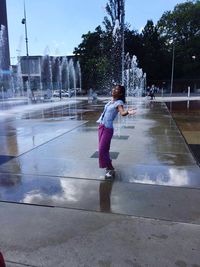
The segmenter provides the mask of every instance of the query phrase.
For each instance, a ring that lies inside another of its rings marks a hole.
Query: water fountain
[[[112,60],[113,74],[113,83],[124,84],[124,25],[125,9],[124,11],[125,5],[124,0],[113,1],[113,16],[114,14],[113,21],[113,26],[112,35],[113,43],[112,48],[113,52],[112,53],[112,57],[111,62]]]
[[[44,98],[49,99],[54,95],[59,94],[56,96],[66,96],[68,91],[68,96],[76,95],[77,90],[81,91],[80,90],[81,82],[81,71],[79,62],[72,57],[62,56],[50,56],[47,54],[43,56],[29,56],[29,60],[31,84],[31,97],[35,99],[40,97],[40,100]],[[22,82],[22,77],[26,76],[26,69],[25,69],[27,58],[22,56],[17,68],[18,71],[16,80],[19,81],[14,84],[18,92],[22,84],[25,92],[26,90],[27,92],[26,79],[24,77]],[[23,67],[21,70],[21,65]]]
[[[52,84],[52,68],[49,55],[45,55],[42,59],[41,74],[41,87],[43,87],[43,90],[50,90],[52,94],[53,87]]]
[[[0,99],[3,99],[3,102],[6,98],[15,97],[28,97],[28,102],[32,99],[36,100],[36,96],[40,95],[40,100],[45,97],[50,98],[53,96],[53,90],[63,90],[68,91],[69,96],[76,95],[77,91],[81,92],[81,70],[79,62],[72,57],[63,56],[57,57],[50,56],[46,53],[45,56],[35,56],[23,57],[18,56],[18,60],[17,65],[12,67],[12,72],[10,69],[6,69],[8,58],[7,60],[6,47],[6,30],[5,26],[1,25],[0,28]],[[27,60],[29,61],[30,71],[30,93],[28,93],[27,72]]]
[[[138,97],[142,97],[143,93],[145,92],[146,80],[146,73],[143,73],[142,69],[138,67],[138,63],[137,58],[134,54],[132,58],[131,58],[129,54],[128,52],[125,58],[125,62],[124,79],[124,84],[127,89],[127,97],[132,96]]]
[[[10,86],[10,71],[8,67],[6,66],[8,65],[7,62],[8,61],[6,57],[7,53],[6,49],[7,41],[7,34],[6,28],[4,25],[0,25],[0,90],[0,99],[6,100],[5,99],[8,97],[7,90]]]
[[[79,92],[81,92],[82,84],[81,69],[81,67],[79,62],[78,60],[75,67],[76,79],[76,88],[77,88]]]
[[[69,85],[69,65],[67,57],[64,57],[61,64],[61,77],[62,89],[66,90],[67,91],[68,91]]]
[[[111,0],[110,3],[109,13],[112,13],[111,20],[112,18],[112,34],[113,44],[112,49],[113,51],[111,60],[113,68],[112,72],[113,80],[113,84],[119,83],[125,85],[127,96],[134,96],[141,97],[143,92],[145,88],[146,80],[146,75],[138,66],[137,57],[133,54],[132,59],[128,52],[125,58],[124,51],[124,30],[125,8],[125,0]]]
[[[80,88],[81,84],[80,80],[81,78],[81,71],[79,62],[74,63],[74,59],[72,58],[68,59],[68,57],[50,57],[46,55],[43,60],[43,64],[42,68],[43,76],[44,76],[48,77],[48,81],[49,87],[53,88],[55,90],[63,90],[68,91],[69,95],[76,94],[77,88]],[[44,88],[44,83],[43,85],[43,90]],[[49,85],[52,84],[51,86]]]
[[[134,55],[131,57],[128,53],[125,58],[124,49],[124,31],[125,9],[125,0],[110,0],[110,5],[111,6],[107,5],[107,9],[108,13],[111,17],[112,23],[112,40],[113,40],[111,64],[113,69],[112,70],[113,84],[121,84],[125,86],[126,90],[126,97],[132,97],[131,103],[133,106],[133,97],[141,97],[145,89],[146,81],[146,75],[138,66],[137,57]],[[120,136],[120,129],[122,126],[122,120],[120,116],[118,116],[117,135]]]
[[[16,95],[25,96],[24,91],[23,84],[22,73],[20,61],[20,58],[18,57],[17,71],[16,76],[16,87],[15,89]],[[13,74],[12,77],[14,76]]]

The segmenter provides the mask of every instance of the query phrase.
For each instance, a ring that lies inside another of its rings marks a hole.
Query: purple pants
[[[113,128],[107,128],[102,124],[100,124],[99,127],[98,131],[99,143],[99,167],[102,168],[113,169],[112,162],[110,158],[109,152],[110,148],[111,141],[113,134]]]

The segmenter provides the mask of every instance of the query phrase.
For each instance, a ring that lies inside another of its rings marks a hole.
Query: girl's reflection
[[[111,203],[110,199],[112,187],[113,185],[113,181],[102,181],[100,184],[99,190],[100,202],[100,211],[107,212],[111,212]]]

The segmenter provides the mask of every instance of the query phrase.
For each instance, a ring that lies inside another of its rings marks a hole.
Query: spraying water
[[[124,84],[127,89],[127,97],[131,96],[136,97],[141,97],[143,94],[145,90],[146,80],[146,74],[145,72],[144,74],[142,69],[138,67],[138,63],[137,58],[134,54],[132,58],[131,58],[129,54],[128,52],[125,59],[124,82]]]
[[[7,90],[10,86],[10,71],[7,65],[8,61],[7,57],[6,59],[7,51],[7,33],[6,26],[2,25],[0,25],[0,89],[1,87],[0,95],[0,99],[4,99],[8,97]]]

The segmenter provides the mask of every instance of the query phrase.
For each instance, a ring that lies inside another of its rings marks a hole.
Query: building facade
[[[1,58],[0,69],[6,72],[10,69],[10,60],[9,43],[8,32],[7,13],[6,4],[6,0],[0,0],[0,50]]]
[[[81,71],[78,59],[73,56],[48,56],[50,55],[43,56],[37,55],[39,56],[22,56],[18,58],[18,65],[12,67],[13,88],[15,88],[15,95],[26,95],[29,90],[29,94],[39,92],[43,94],[47,91],[51,91],[52,93],[56,90],[73,91],[80,92],[81,88]]]

